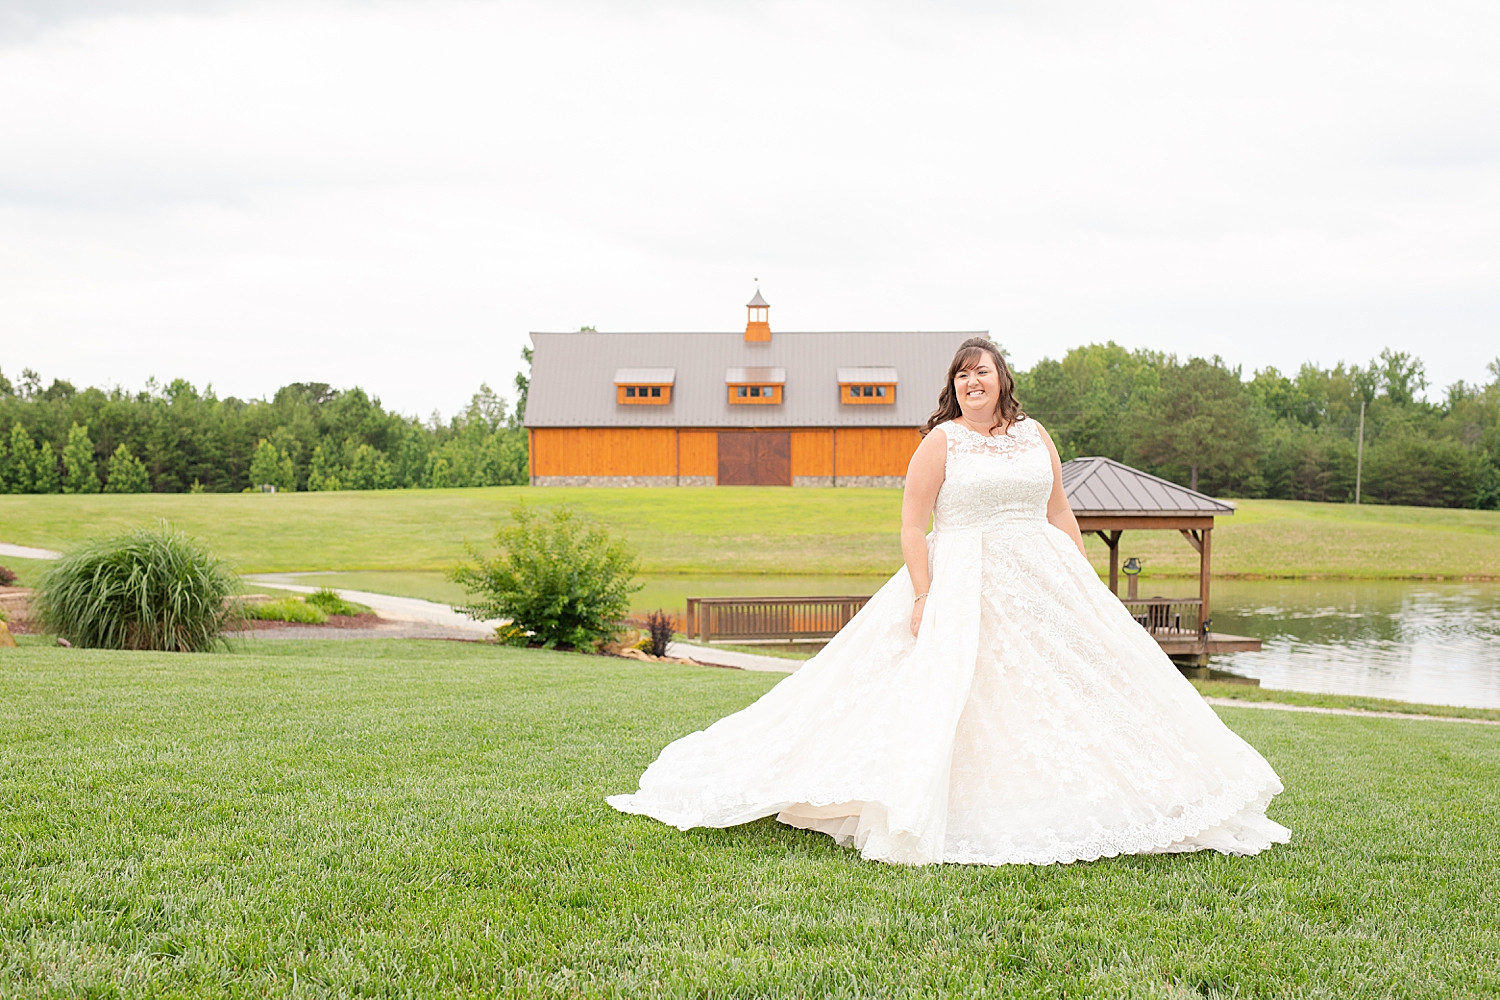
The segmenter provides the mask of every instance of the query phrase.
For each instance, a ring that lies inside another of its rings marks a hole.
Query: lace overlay
[[[1289,831],[1265,817],[1266,805],[1282,786],[1268,762],[1220,721],[1103,583],[1066,535],[1044,517],[1052,482],[1051,458],[1034,421],[1024,420],[989,438],[953,421],[934,431],[946,436],[947,456],[929,544],[932,585],[918,639],[909,635],[908,620],[914,592],[903,568],[822,652],[750,707],[669,745],[642,777],[638,793],[610,797],[612,806],[679,826],[729,826],[772,814],[789,824],[826,833],[870,858],[899,863],[1049,864],[1124,854],[1211,849],[1248,855],[1289,839]]]

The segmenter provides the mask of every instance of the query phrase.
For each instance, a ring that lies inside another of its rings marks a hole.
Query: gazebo
[[[1199,598],[1137,597],[1133,574],[1125,604],[1172,658],[1206,668],[1209,654],[1261,650],[1259,639],[1210,632],[1211,540],[1215,517],[1232,516],[1235,506],[1101,456],[1074,459],[1061,465],[1064,491],[1082,532],[1097,534],[1109,548],[1109,588],[1118,595],[1119,543],[1125,530],[1176,530],[1199,553]]]

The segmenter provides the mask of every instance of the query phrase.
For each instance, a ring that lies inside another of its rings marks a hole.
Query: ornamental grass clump
[[[371,613],[372,609],[367,606],[348,601],[331,588],[324,587],[319,589],[304,599],[306,604],[315,607],[327,615],[354,616]]]
[[[163,522],[154,528],[140,528],[92,540],[62,558],[40,581],[35,598],[36,613],[45,629],[77,647],[111,649],[195,652],[210,650],[222,644],[222,631],[238,623],[238,612],[229,599],[238,593],[238,579],[203,546]]]
[[[643,585],[635,582],[638,557],[625,542],[612,538],[602,526],[580,519],[573,510],[563,507],[541,514],[521,504],[512,510],[513,525],[498,528],[495,538],[499,553],[489,559],[470,546],[474,564],[461,565],[450,577],[468,590],[473,600],[459,611],[477,620],[502,619],[512,623],[501,634],[511,644],[593,649],[617,635],[629,606],[629,595]]]

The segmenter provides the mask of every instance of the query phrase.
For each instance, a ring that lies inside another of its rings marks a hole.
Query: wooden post
[[[1356,479],[1355,493],[1354,504],[1359,506],[1361,489],[1363,440],[1366,402],[1362,397],[1358,437]]]
[[[1093,532],[1109,547],[1109,590],[1118,597],[1118,582],[1119,568],[1118,545],[1123,530],[1116,530],[1112,532],[1100,530]]]
[[[1200,561],[1200,629],[1210,618],[1211,545],[1212,527],[1205,527],[1201,534]]]

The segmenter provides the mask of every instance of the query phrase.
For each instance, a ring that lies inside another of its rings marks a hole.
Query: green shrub
[[[581,521],[570,508],[558,508],[544,515],[519,504],[512,512],[513,525],[499,528],[496,534],[497,556],[487,560],[471,547],[476,564],[459,566],[450,576],[476,599],[458,611],[476,619],[510,619],[512,626],[507,635],[512,642],[591,649],[615,635],[629,605],[629,594],[642,586],[633,581],[638,568],[637,555],[622,541],[613,539],[602,527]]]
[[[140,528],[89,541],[60,560],[41,578],[34,602],[43,627],[78,647],[192,652],[209,650],[221,644],[221,633],[239,616],[227,600],[238,592],[238,580],[208,550],[163,522],[157,528]]]
[[[309,624],[321,624],[327,621],[329,614],[319,607],[300,598],[287,597],[272,601],[247,604],[243,612],[247,618],[262,620]]]
[[[372,613],[372,609],[367,606],[345,600],[333,589],[324,587],[305,598],[306,604],[316,607],[327,615],[335,615],[350,616]]]

